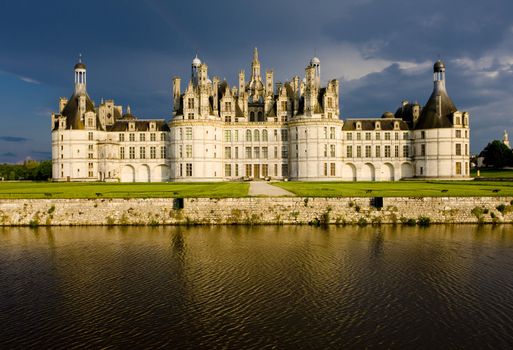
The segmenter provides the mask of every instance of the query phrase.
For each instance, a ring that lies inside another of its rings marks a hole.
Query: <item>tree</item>
[[[513,151],[507,146],[499,140],[494,140],[487,145],[481,153],[484,158],[483,163],[487,166],[498,168],[502,168],[506,166],[513,166]]]

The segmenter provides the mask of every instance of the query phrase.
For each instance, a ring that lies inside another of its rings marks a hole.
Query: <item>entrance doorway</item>
[[[260,177],[260,165],[258,164],[254,164],[254,179],[259,179]]]

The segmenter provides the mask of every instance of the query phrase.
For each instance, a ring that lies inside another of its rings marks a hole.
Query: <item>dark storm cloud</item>
[[[6,152],[4,153],[0,156],[8,158],[12,158],[16,157],[16,154],[11,152]]]
[[[29,139],[24,137],[8,136],[0,136],[0,140],[2,141],[11,142],[25,142],[29,140]]]
[[[51,152],[49,151],[39,151],[33,150],[30,152],[32,157],[33,158],[38,160],[51,159]]]

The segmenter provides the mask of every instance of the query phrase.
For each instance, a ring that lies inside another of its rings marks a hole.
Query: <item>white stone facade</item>
[[[123,182],[200,181],[232,181],[242,179],[286,179],[302,181],[392,181],[414,177],[462,179],[469,176],[469,114],[457,110],[445,91],[445,67],[440,60],[434,66],[434,91],[424,107],[404,101],[395,114],[386,111],[381,118],[340,120],[339,82],[331,79],[324,88],[320,84],[320,60],[314,57],[305,70],[305,78],[293,77],[289,82],[274,84],[272,71],[266,71],[264,83],[261,77],[258,53],[255,48],[249,82],[245,81],[245,71],[239,72],[238,87],[231,87],[216,77],[209,79],[207,66],[196,57],[191,65],[191,78],[185,91],[181,93],[180,78],[173,78],[173,117],[168,123],[164,119],[146,120],[133,117],[128,106],[126,113],[111,100],[103,101],[96,107],[86,92],[86,66],[80,62],[75,66],[75,91],[70,99],[61,98],[59,112],[52,114],[52,143],[53,179],[57,181],[119,181]]]

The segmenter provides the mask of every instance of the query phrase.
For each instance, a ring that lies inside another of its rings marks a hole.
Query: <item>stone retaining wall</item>
[[[0,200],[0,226],[27,225],[33,226],[44,225],[135,225],[184,224],[355,224],[400,223],[513,223],[513,197],[467,197],[409,198],[405,197],[383,198],[382,208],[376,208],[380,201],[373,198],[312,198],[290,197],[268,198],[259,197],[255,198],[227,198],[223,199],[195,198],[175,199],[171,198],[133,199],[34,199]]]

